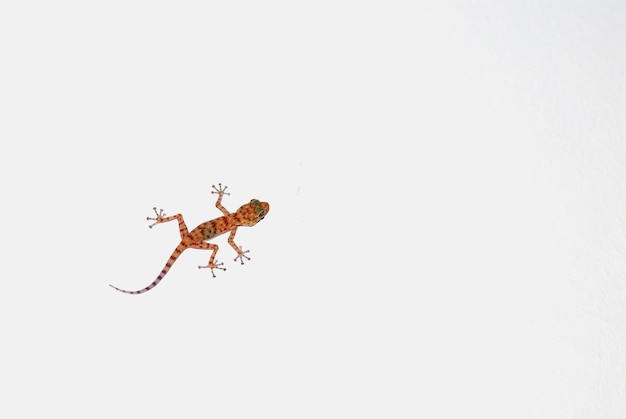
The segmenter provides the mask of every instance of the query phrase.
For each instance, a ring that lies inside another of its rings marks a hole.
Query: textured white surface
[[[0,115],[2,207],[0,321],[2,336],[0,367],[0,417],[91,417],[344,418],[348,417],[437,418],[626,418],[626,141],[626,60],[625,4],[604,1],[347,2],[144,2],[13,2],[0,5]],[[195,267],[209,258],[204,252],[186,251],[158,287],[142,296],[122,295],[106,285],[140,289],[152,281],[177,243],[176,225],[146,228],[152,205],[183,214],[190,228],[217,215],[209,185],[227,183],[232,194],[223,203],[232,210],[253,197],[271,202],[271,212],[259,225],[239,232],[236,241],[251,251],[252,261],[241,267],[223,238],[218,258],[229,268],[216,279]]]

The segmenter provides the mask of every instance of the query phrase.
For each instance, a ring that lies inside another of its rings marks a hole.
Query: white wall
[[[625,4],[612,1],[340,2],[8,2],[0,6],[0,164],[2,273],[0,296],[2,417],[416,418],[623,418],[626,414],[626,253]],[[259,225],[238,231],[236,241],[251,252],[252,261],[238,266],[224,236],[216,241],[227,270],[215,279],[195,266],[207,263],[208,253],[189,249],[156,288],[140,296],[121,295],[107,286],[141,289],[155,278],[178,241],[178,229],[173,223],[146,228],[153,205],[184,216],[190,227],[220,215],[210,191],[218,181],[230,186],[224,205],[232,211],[253,197],[271,202],[271,211]]]

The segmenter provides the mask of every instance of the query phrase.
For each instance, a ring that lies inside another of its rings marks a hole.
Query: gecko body
[[[157,224],[178,220],[181,240],[172,253],[161,272],[153,282],[145,288],[135,291],[124,290],[110,284],[111,287],[121,292],[131,294],[140,294],[152,289],[160,282],[183,251],[189,248],[198,249],[213,250],[207,266],[198,266],[198,268],[210,268],[213,277],[215,277],[214,269],[227,270],[214,259],[219,248],[216,244],[206,242],[225,233],[230,233],[227,240],[231,247],[237,252],[237,256],[234,260],[240,259],[242,265],[245,259],[251,260],[246,254],[248,250],[244,251],[241,247],[235,244],[234,239],[238,226],[253,226],[263,219],[269,210],[269,204],[253,198],[249,203],[242,205],[234,214],[227,211],[221,204],[223,196],[230,194],[225,192],[228,187],[218,184],[218,188],[213,185],[214,193],[219,194],[215,206],[225,215],[200,224],[189,233],[181,213],[166,217],[162,209],[157,212],[156,206],[153,209],[157,218],[147,217],[147,220],[155,220],[153,224],[149,225],[150,229]]]

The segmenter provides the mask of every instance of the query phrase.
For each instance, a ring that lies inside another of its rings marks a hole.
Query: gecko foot
[[[250,258],[244,254],[249,253],[249,250],[243,251],[244,250],[240,247],[238,247],[238,256],[233,260],[236,262],[238,258],[239,260],[240,258],[242,266],[244,263],[244,258],[248,260],[249,262]]]
[[[213,270],[215,269],[219,269],[224,271],[227,269],[220,266],[224,264],[222,263],[215,263],[209,262],[209,264],[205,266],[198,266],[198,269],[204,268],[208,268],[212,271],[211,272],[214,279],[216,276]]]
[[[230,193],[225,192],[227,188],[227,186],[222,187],[221,183],[218,183],[218,187],[217,187],[214,185],[212,185],[212,188],[215,190],[210,192],[213,194],[218,194],[220,197],[224,195],[230,195]]]
[[[155,212],[156,216],[156,218],[146,217],[147,220],[153,220],[156,222],[147,227],[151,228],[155,225],[163,222],[163,220],[166,215],[163,211],[163,209],[160,209],[158,213],[156,207],[153,207],[153,211]]]

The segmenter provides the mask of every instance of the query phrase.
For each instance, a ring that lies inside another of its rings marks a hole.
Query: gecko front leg
[[[250,257],[246,256],[246,253],[249,253],[249,249],[244,251],[242,247],[238,246],[234,241],[234,238],[237,230],[237,226],[231,230],[231,234],[229,236],[228,240],[227,240],[231,247],[236,251],[238,255],[234,260],[236,262],[238,258],[239,260],[240,258],[242,266],[244,263],[244,258],[246,258],[249,262],[250,258]]]
[[[230,195],[229,193],[225,192],[227,188],[227,186],[222,187],[221,183],[218,183],[218,188],[214,185],[211,187],[215,190],[210,192],[213,194],[218,194],[218,198],[215,205],[225,216],[231,215],[229,214],[231,213],[227,210],[221,204],[221,200],[222,202],[223,195]]]

